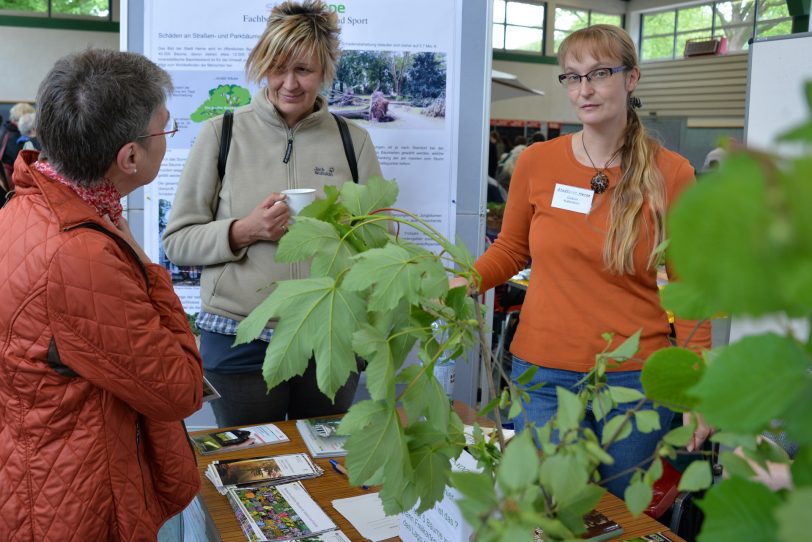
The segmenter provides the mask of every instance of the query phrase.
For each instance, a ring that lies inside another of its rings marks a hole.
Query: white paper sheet
[[[400,521],[400,515],[386,516],[382,503],[377,492],[371,492],[361,496],[334,500],[332,502],[333,507],[347,519],[363,537],[374,542],[398,536]]]

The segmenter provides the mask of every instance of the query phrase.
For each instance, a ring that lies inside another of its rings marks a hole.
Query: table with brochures
[[[217,532],[210,533],[210,540],[221,540],[225,542],[244,542],[246,538],[226,497],[219,493],[204,473],[211,461],[308,452],[294,421],[272,422],[287,435],[290,440],[286,442],[236,451],[197,456],[199,470],[202,478],[200,497],[206,513]],[[322,476],[302,481],[307,491],[343,533],[353,541],[364,540],[347,520],[332,507],[332,500],[363,495],[368,491],[349,485],[347,478],[333,469],[328,458],[313,460],[325,471]],[[606,493],[596,509],[621,524],[625,532],[616,540],[627,540],[638,536],[661,532],[676,542],[685,542],[669,531],[665,526],[643,514],[634,519],[627,510],[623,501]],[[465,423],[474,423],[475,410],[459,402],[455,402],[455,408]],[[345,458],[336,458],[342,464]]]

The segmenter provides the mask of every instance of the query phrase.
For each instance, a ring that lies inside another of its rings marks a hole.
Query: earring
[[[133,170],[133,174],[136,174],[137,173],[137,169],[135,167]]]
[[[638,109],[642,107],[642,103],[640,99],[638,97],[634,96],[630,96],[628,99],[628,104],[629,108],[634,109]]]

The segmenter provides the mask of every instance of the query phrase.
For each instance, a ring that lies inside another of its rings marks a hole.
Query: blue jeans
[[[661,430],[648,433],[638,432],[633,421],[633,430],[630,436],[610,446],[608,452],[615,460],[614,465],[600,465],[599,472],[602,480],[612,477],[604,486],[613,494],[622,498],[631,477],[632,472],[613,478],[619,473],[638,465],[646,469],[650,463],[641,464],[652,455],[657,444],[662,437],[670,428],[674,413],[670,410],[663,407],[658,407]],[[542,382],[547,384],[538,389],[528,392],[530,403],[524,402],[525,414],[513,420],[516,431],[522,430],[527,422],[531,422],[537,427],[541,427],[555,415],[557,410],[556,387],[562,387],[577,394],[582,386],[576,385],[587,373],[539,367],[528,387]],[[597,421],[589,404],[581,426],[592,430],[601,439],[605,422],[616,416],[625,414],[635,403],[618,404],[602,421]],[[640,371],[606,372],[608,384],[636,389],[641,392]],[[511,374],[511,379],[514,385],[521,387],[517,381],[522,374],[534,365],[514,356]],[[652,403],[646,403],[645,408],[652,409]]]

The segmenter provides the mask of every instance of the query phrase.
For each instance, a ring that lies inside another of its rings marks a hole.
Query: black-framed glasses
[[[620,72],[624,71],[629,68],[625,65],[612,68],[598,68],[583,75],[572,73],[565,73],[558,76],[559,82],[567,88],[573,88],[579,86],[583,77],[589,82],[593,84],[602,84],[614,74]]]
[[[135,137],[137,139],[147,138],[151,137],[165,135],[170,138],[173,137],[178,130],[177,122],[174,117],[170,117],[167,121],[163,131],[151,134],[147,134]]]

